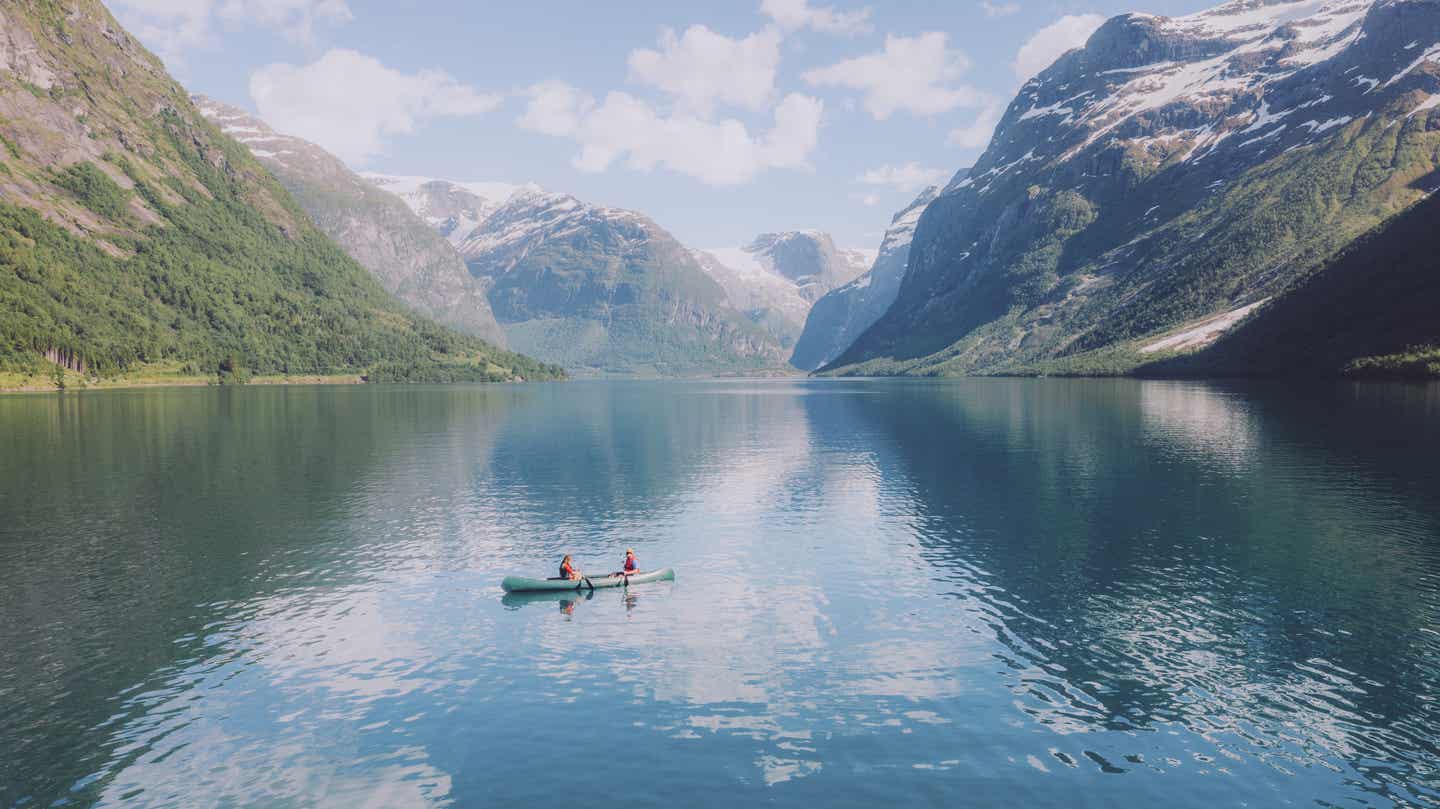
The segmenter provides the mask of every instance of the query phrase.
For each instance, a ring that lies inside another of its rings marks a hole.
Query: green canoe
[[[582,578],[581,580],[553,579],[536,579],[518,576],[507,576],[502,582],[502,588],[507,592],[568,591],[583,591],[594,589],[625,586],[664,580],[673,580],[675,576],[673,569],[665,568],[657,570],[639,573],[626,577],[612,574],[608,575]]]

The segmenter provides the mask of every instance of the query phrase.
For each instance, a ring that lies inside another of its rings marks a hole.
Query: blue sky
[[[108,0],[119,18],[164,60],[187,88],[257,112],[278,130],[317,141],[358,169],[471,181],[530,182],[592,202],[644,211],[692,247],[740,245],[763,231],[814,228],[830,231],[842,246],[875,248],[890,217],[927,182],[944,179],[979,156],[993,119],[1026,77],[1084,38],[1105,17],[1131,10],[1176,15],[1216,5],[1208,0],[1147,0],[1142,8],[1116,0],[961,0],[957,2],[820,3],[803,0],[739,0],[725,3],[627,2],[606,4],[542,0],[490,3],[341,0]]]

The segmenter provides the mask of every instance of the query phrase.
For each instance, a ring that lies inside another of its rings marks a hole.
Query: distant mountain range
[[[818,231],[809,230],[760,234],[747,246],[736,248],[713,248],[692,251],[703,269],[724,288],[731,304],[773,335],[787,351],[792,349],[815,302],[832,290],[849,282],[867,270],[875,260],[875,251],[837,248],[828,234]]]
[[[89,377],[153,374],[240,380],[251,374],[363,374],[375,380],[489,380],[552,378],[561,371],[434,323],[394,300],[366,269],[341,251],[252,153],[208,121],[166,70],[95,0],[60,3],[20,0],[0,5],[0,368],[0,373],[22,379],[66,370]],[[376,250],[403,236],[387,233],[374,240]]]
[[[468,182],[367,173],[365,180],[404,199],[412,211],[458,250],[473,274],[487,281],[492,306],[516,347],[573,368],[606,373],[693,373],[777,370],[784,367],[814,301],[865,272],[875,260],[875,251],[837,248],[828,234],[813,230],[762,234],[742,248],[687,249],[654,222],[639,212],[589,205],[567,194],[547,192],[537,186]],[[635,294],[674,301],[667,309],[624,309],[619,320],[608,314],[618,281],[603,276],[621,265],[632,271],[617,303]],[[558,262],[565,272],[556,274],[549,262]]]
[[[1205,348],[1236,324],[1279,314],[1282,302],[1352,241],[1432,193],[1440,181],[1440,5],[1432,0],[1237,2],[1179,19],[1128,13],[1105,22],[1083,48],[1068,53],[1020,89],[975,168],[945,187],[919,218],[900,290],[888,311],[826,367],[829,372],[885,374],[1022,373],[1126,373]],[[1434,317],[1406,338],[1440,340]],[[1348,349],[1331,345],[1334,356],[1381,349],[1365,340]],[[1344,310],[1316,308],[1338,318]]]
[[[401,198],[412,211],[453,245],[457,247],[486,219],[503,205],[512,195],[521,190],[540,191],[539,187],[532,184],[523,186],[492,182],[460,182],[422,177],[396,176],[367,172],[361,175],[372,184]]]
[[[535,186],[510,186],[369,174],[366,178],[378,187],[398,193],[413,210],[454,245],[472,273],[487,284],[491,306],[515,348],[583,372],[608,374],[683,375],[769,371],[782,367],[787,355],[777,338],[732,306],[725,290],[701,266],[694,254],[648,217],[635,211],[591,205],[567,194],[547,192]]]

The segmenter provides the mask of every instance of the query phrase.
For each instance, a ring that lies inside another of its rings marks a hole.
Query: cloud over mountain
[[[360,165],[383,151],[386,137],[414,132],[421,123],[434,118],[475,116],[491,111],[501,103],[501,97],[475,90],[440,70],[425,70],[408,74],[388,67],[372,57],[349,49],[332,49],[309,65],[272,64],[258,70],[250,77],[249,90],[261,116],[278,130],[315,142],[350,163]]]

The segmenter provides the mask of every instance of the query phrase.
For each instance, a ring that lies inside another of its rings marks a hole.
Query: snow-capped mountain
[[[793,281],[765,268],[749,254],[737,249],[742,258],[731,255],[728,262],[724,262],[712,251],[692,249],[692,253],[702,269],[723,288],[730,304],[774,336],[788,350],[799,334],[812,303],[802,296],[799,286]]]
[[[706,248],[722,264],[745,276],[755,277],[762,272],[788,279],[794,284],[802,298],[812,303],[830,290],[849,282],[867,270],[874,261],[876,252],[871,250],[837,248],[829,234],[812,230],[760,234],[747,246],[736,248]]]
[[[517,192],[523,189],[539,191],[538,186],[490,182],[460,182],[424,177],[388,175],[365,171],[361,176],[383,190],[399,196],[417,215],[454,245],[459,245],[480,224]]]
[[[837,248],[829,235],[820,231],[808,230],[761,234],[745,247],[704,249],[693,251],[702,268],[724,288],[733,306],[769,331],[787,348],[795,343],[815,302],[833,289],[851,281],[869,268],[875,259],[876,251]]]
[[[475,207],[477,223],[462,237],[450,236],[473,274],[487,281],[492,307],[516,348],[577,370],[610,373],[691,374],[770,369],[784,363],[780,343],[730,304],[724,290],[702,270],[694,255],[651,219],[635,211],[588,204],[570,195],[524,185],[487,214]],[[451,214],[431,208],[434,218],[448,221]]]
[[[469,273],[458,253],[395,197],[382,192],[346,167],[343,162],[313,143],[273,131],[264,121],[237,108],[197,95],[191,98],[204,116],[241,143],[281,182],[316,224],[348,254],[377,277],[388,292],[435,319],[503,345],[506,337],[492,314],[483,284]]]
[[[1237,1],[1178,19],[1129,13],[1102,24],[1083,48],[1071,51],[1022,87],[971,173],[946,187],[919,220],[906,276],[893,307],[836,362],[857,371],[919,373],[1022,369],[1084,369],[1082,358],[1109,351],[1108,368],[1140,361],[1140,350],[1182,326],[1269,300],[1312,272],[1360,233],[1434,190],[1440,132],[1430,124],[1440,99],[1440,4],[1433,0],[1300,0],[1288,2]]]
[[[877,320],[881,317],[895,300],[907,268],[910,248],[916,227],[923,212],[940,192],[938,185],[925,188],[906,208],[895,214],[885,234],[871,269],[852,281],[826,294],[811,307],[805,320],[803,331],[795,345],[791,363],[802,370],[815,370],[837,357]]]

